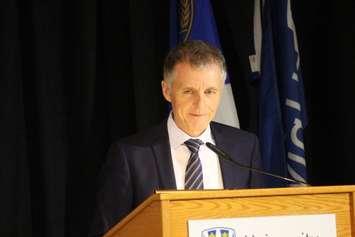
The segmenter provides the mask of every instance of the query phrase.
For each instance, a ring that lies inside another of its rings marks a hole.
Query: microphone
[[[244,165],[234,160],[226,153],[213,144],[209,142],[206,142],[206,146],[214,152],[220,157],[231,162],[241,168],[245,169],[261,174],[275,178],[285,181],[291,182],[291,183],[304,185],[309,186],[309,184],[305,182],[289,178],[285,177],[275,174],[271,173],[258,169]]]

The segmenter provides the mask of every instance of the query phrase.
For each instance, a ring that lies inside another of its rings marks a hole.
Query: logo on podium
[[[201,233],[201,237],[236,237],[236,234],[234,229],[225,227],[213,227],[215,228],[210,228],[202,231]]]

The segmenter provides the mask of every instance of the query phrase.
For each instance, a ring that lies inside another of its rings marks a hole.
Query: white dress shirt
[[[168,133],[173,166],[175,178],[177,189],[184,189],[185,172],[188,161],[191,153],[187,147],[184,142],[189,139],[201,139],[204,143],[209,142],[215,145],[215,143],[212,137],[210,126],[208,126],[204,132],[200,136],[196,137],[192,137],[187,134],[178,127],[172,117],[172,113],[171,112],[167,122]],[[201,161],[203,173],[203,179],[204,189],[223,189],[223,181],[219,161],[218,156],[205,145],[200,145],[199,156]]]

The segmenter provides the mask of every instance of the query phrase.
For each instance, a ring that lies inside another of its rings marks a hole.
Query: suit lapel
[[[241,187],[240,180],[238,180],[238,175],[237,173],[239,169],[232,163],[231,162],[220,157],[219,156],[219,160],[222,174],[223,182],[224,189],[231,189]],[[225,138],[219,128],[215,126],[212,122],[211,124],[211,128],[214,139],[217,147],[218,147],[224,151],[228,154],[232,154],[234,144],[230,142],[230,137],[229,139]]]
[[[153,142],[152,147],[153,152],[156,159],[157,171],[158,169],[159,177],[160,189],[176,189],[176,184],[171,155],[169,140],[167,131],[167,127],[166,119],[162,124],[160,130],[161,130],[159,134],[163,134],[160,136]]]

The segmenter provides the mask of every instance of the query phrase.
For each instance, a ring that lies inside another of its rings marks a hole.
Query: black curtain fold
[[[0,9],[0,92],[1,107],[0,114],[0,146],[1,156],[0,176],[1,198],[0,207],[2,214],[0,221],[1,234],[12,236],[24,236],[32,231],[31,224],[31,203],[29,177],[28,148],[26,125],[24,114],[23,82],[20,80],[23,76],[22,67],[20,32],[20,22],[19,18],[20,12],[16,4],[10,1],[5,1]]]
[[[64,90],[64,84],[61,61],[63,56],[61,49],[62,45],[61,39],[62,29],[62,6],[61,1],[48,3],[42,2],[35,4],[28,2],[18,2],[17,6],[20,11],[20,38],[22,50],[22,76],[24,103],[24,117],[26,124],[28,150],[27,155],[30,171],[29,179],[30,183],[31,210],[32,216],[31,221],[33,233],[48,236],[63,236],[65,227],[66,185],[66,164],[69,153],[67,139],[68,141],[67,127],[68,119],[66,115],[66,108]]]
[[[86,236],[92,212],[96,188],[96,178],[111,142],[160,122],[167,115],[167,105],[163,100],[160,87],[163,59],[169,47],[169,1],[159,1],[63,0],[39,1],[3,0],[0,4],[0,173],[1,201],[0,236]],[[309,119],[306,140],[306,149],[310,182],[319,185],[342,184],[355,184],[353,145],[355,130],[354,126],[355,110],[352,104],[355,100],[353,73],[355,66],[355,26],[352,19],[355,12],[354,3],[350,0],[328,3],[317,1],[292,1],[299,43]],[[252,131],[256,131],[257,113],[256,88],[248,82],[250,71],[248,57],[253,51],[252,28],[253,4],[251,0],[233,1],[212,1],[222,47],[226,57],[242,128]]]
[[[355,67],[355,47],[353,43],[355,35],[355,26],[352,19],[355,12],[354,1],[346,0],[339,3],[334,2],[326,4],[320,1],[305,2],[301,1],[293,1],[294,16],[296,25],[301,57],[301,65],[303,74],[309,122],[306,132],[306,153],[308,165],[308,173],[313,185],[355,184],[354,161],[354,153],[351,149],[354,145],[354,127],[353,123],[355,114],[355,110],[352,104],[355,100],[355,82],[352,75]]]

